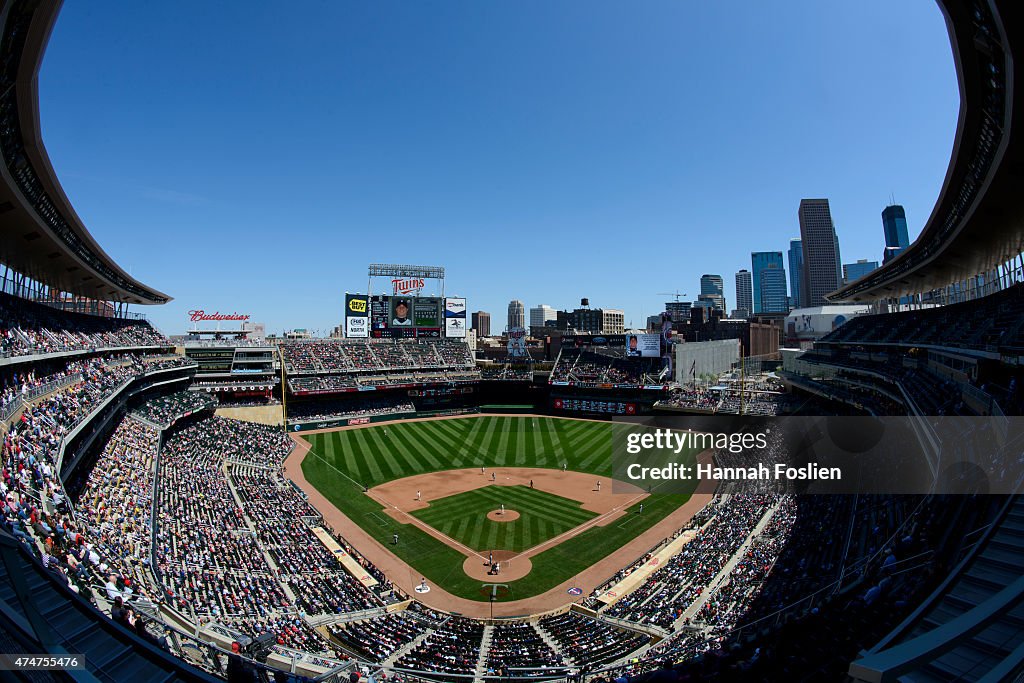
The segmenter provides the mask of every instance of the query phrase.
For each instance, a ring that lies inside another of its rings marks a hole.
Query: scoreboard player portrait
[[[408,299],[402,298],[398,298],[393,301],[392,312],[392,318],[391,325],[396,326],[412,326],[412,319],[410,315],[411,307]]]

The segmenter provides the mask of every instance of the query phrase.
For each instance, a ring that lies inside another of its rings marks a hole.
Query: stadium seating
[[[549,676],[568,673],[568,668],[562,655],[553,651],[533,625],[527,622],[510,622],[494,625],[486,658],[488,674],[492,675],[503,671],[506,677],[531,677],[541,675]]]
[[[181,417],[216,407],[217,403],[217,398],[205,393],[186,391],[182,391],[148,401],[134,411],[135,415],[157,426],[168,427]]]
[[[58,310],[44,304],[31,302],[0,292],[0,357],[19,356],[68,351],[74,351],[122,347],[167,346],[167,340],[146,322],[71,313]]]
[[[860,344],[898,344],[906,346],[929,346],[982,350],[1019,350],[1024,348],[1024,284],[1016,284],[998,293],[975,300],[939,307],[887,314],[858,316],[848,321],[824,337],[818,344],[825,346],[841,344],[848,346]]]
[[[468,675],[476,673],[484,630],[484,626],[480,621],[453,616],[435,628],[416,648],[402,656],[397,663],[399,667],[439,673]],[[456,681],[460,679],[441,676],[432,676],[442,680]]]
[[[606,623],[594,620],[571,611],[541,619],[538,625],[558,643],[563,653],[579,666],[594,666],[615,661],[630,654],[650,642],[650,637],[638,632],[628,631],[613,627]]]
[[[361,621],[351,622],[329,626],[329,632],[335,639],[358,655],[373,661],[384,661],[402,647],[409,643],[431,626],[426,622],[413,616],[410,610]]]
[[[596,347],[590,350],[563,348],[560,352],[550,376],[550,382],[567,382],[575,384],[611,384],[622,386],[657,385],[665,382],[660,378],[662,367],[660,358],[626,358],[624,349]]]

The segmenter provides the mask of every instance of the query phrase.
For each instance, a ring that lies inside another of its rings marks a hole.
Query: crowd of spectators
[[[503,622],[495,625],[492,630],[489,648],[486,657],[487,675],[502,675],[508,677],[532,677],[544,675],[557,675],[566,673],[568,669],[563,656],[552,649],[530,622]]]
[[[656,403],[655,407],[664,406],[695,410],[703,412],[712,412],[716,411],[721,400],[718,394],[706,388],[693,386],[678,386],[672,388],[667,396]]]
[[[17,356],[118,347],[132,347],[166,345],[167,340],[146,322],[64,312],[44,304],[32,302],[0,292],[0,357]]]
[[[249,634],[272,630],[280,645],[322,653],[327,643],[307,626],[301,615],[333,614],[363,610],[382,604],[379,599],[340,566],[335,556],[318,540],[308,522],[320,520],[317,512],[281,474],[280,466],[293,444],[278,428],[214,417],[183,428],[167,439],[160,457],[157,493],[156,569],[166,598],[199,622],[220,621]]]
[[[401,396],[362,399],[345,401],[337,400],[289,404],[288,412],[289,420],[323,420],[409,413],[415,412],[415,405],[406,398]]]
[[[155,472],[159,433],[150,427],[131,419],[125,419],[117,426],[91,470],[77,504],[77,513],[90,538],[100,547],[111,569],[116,568],[120,575],[128,578],[147,596],[155,595],[151,570],[151,520]]]
[[[5,506],[4,527],[39,554],[45,567],[61,577],[74,590],[88,597],[101,596],[110,602],[119,597],[126,600],[151,594],[144,569],[148,560],[148,509],[152,489],[151,472],[156,436],[135,423],[124,422],[114,433],[99,456],[100,469],[91,480],[97,495],[82,499],[78,518],[54,467],[62,439],[116,388],[143,368],[136,357],[124,357],[114,366],[99,358],[81,362],[76,367],[83,379],[56,391],[25,409],[4,435],[2,448],[3,480],[0,487]]]
[[[607,609],[605,614],[642,624],[649,624],[670,630],[689,605],[701,595],[710,581],[716,576],[739,549],[766,512],[779,501],[774,495],[744,493],[731,495],[713,505],[714,518],[659,569],[650,575],[641,586],[624,597]]]
[[[215,396],[203,392],[187,391],[182,391],[152,399],[147,401],[134,410],[134,414],[155,425],[162,427],[168,427],[178,419],[204,410],[208,410],[216,407],[218,402]]]
[[[1000,292],[969,301],[932,308],[876,315],[856,316],[831,332],[820,341],[826,345],[839,342],[849,346],[859,342],[882,343],[894,343],[906,345],[929,345],[986,350],[995,350],[999,348],[1018,349],[1024,344],[1024,284],[1016,284]]]
[[[400,340],[376,340],[372,341],[331,339],[327,340],[305,340],[281,344],[287,373],[292,374],[302,374],[402,370],[433,370],[447,368],[471,367],[475,362],[466,343],[458,340],[426,340],[422,339]]]
[[[330,634],[342,644],[358,655],[371,661],[382,662],[422,633],[430,625],[419,618],[410,609],[366,620],[330,625],[328,629]]]
[[[938,566],[955,564],[957,544],[948,542],[984,522],[987,503],[981,497],[959,507],[937,498],[870,496],[865,509],[858,511],[855,529],[865,525],[869,536],[877,542],[871,555],[853,563],[845,578],[854,590],[823,589],[789,603],[789,610],[771,609],[777,598],[771,597],[767,608],[757,607],[769,593],[787,592],[791,580],[782,564],[790,549],[789,544],[767,578],[760,594],[732,632],[724,626],[732,618],[720,610],[736,592],[725,583],[723,598],[713,609],[715,620],[725,618],[714,631],[684,631],[651,649],[644,662],[606,672],[609,678],[620,676],[633,683],[661,680],[789,680],[797,677],[806,680],[836,680],[844,676],[850,661],[863,649],[894,628],[918,602],[946,574]],[[790,540],[796,540],[802,518],[832,504],[843,505],[838,496],[816,498],[798,497],[799,506],[811,499],[811,508],[798,512]],[[671,675],[653,674],[653,663],[663,660],[675,663]],[[744,629],[757,626],[758,637],[752,641],[741,637]],[[871,526],[885,518],[903,520],[894,527]],[[825,536],[835,536],[835,528],[825,528]],[[809,543],[822,537],[813,535]]]
[[[489,380],[520,381],[530,381],[533,377],[533,369],[529,366],[520,364],[502,363],[488,367],[481,368],[481,378]]]
[[[634,631],[625,630],[571,611],[543,618],[539,622],[540,627],[558,643],[564,655],[572,659],[577,666],[586,666],[591,667],[616,661],[636,651],[651,641],[650,636]]]
[[[563,348],[551,372],[550,382],[567,382],[583,384],[610,384],[623,386],[660,385],[665,383],[661,365],[661,358],[648,358],[626,357],[624,349],[608,348],[601,347],[591,350],[571,349]]]
[[[453,616],[436,627],[415,649],[402,655],[398,662],[397,667],[441,673],[468,675],[476,673],[484,630],[482,621]],[[455,678],[439,676],[441,680],[461,680]]]

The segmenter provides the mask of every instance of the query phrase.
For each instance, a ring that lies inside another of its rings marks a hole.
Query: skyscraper
[[[904,207],[900,205],[891,205],[882,210],[882,220],[886,247],[883,256],[883,264],[902,253],[909,245],[909,238]]]
[[[525,308],[523,303],[518,300],[511,300],[508,307],[507,329],[525,328]]]
[[[877,261],[868,261],[865,259],[859,259],[856,263],[843,265],[843,283],[847,284],[854,281],[880,267]]]
[[[545,304],[530,308],[530,328],[542,328],[548,326],[549,323],[554,323],[557,319],[557,312],[551,307]]]
[[[745,269],[742,269],[735,274],[736,298],[736,308],[738,316],[745,317],[750,317],[753,311],[752,305],[752,279],[751,272]]]
[[[797,308],[801,306],[801,290],[800,286],[802,275],[803,258],[802,241],[798,238],[794,238],[790,240],[790,247],[788,252],[789,268],[790,296],[793,307]]]
[[[752,313],[788,312],[788,302],[786,298],[786,286],[782,252],[778,251],[770,252],[752,252],[751,256],[753,276],[753,289],[752,293],[753,303]],[[768,290],[771,301],[771,307],[769,307],[762,296],[766,281],[768,282]],[[765,272],[778,270],[782,274],[780,291],[780,280],[777,273],[771,275],[765,280]]]
[[[837,251],[838,241],[830,212],[828,199],[802,199],[798,210],[803,254],[803,268],[801,284],[801,307],[823,306],[828,303],[825,296],[838,288],[841,269]]]
[[[759,313],[789,313],[786,284],[786,275],[784,270],[780,268],[769,268],[762,271],[759,285],[762,310]]]
[[[485,337],[490,336],[490,313],[482,311],[477,311],[472,314],[472,327],[476,332],[479,337]]]
[[[716,308],[724,312],[726,309],[725,304],[723,278],[719,275],[715,274],[703,274],[700,280],[700,293],[699,300],[711,301]]]

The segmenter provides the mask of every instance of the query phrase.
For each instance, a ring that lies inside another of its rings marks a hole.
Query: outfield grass
[[[471,418],[392,423],[372,427],[306,435],[312,449],[301,466],[308,481],[345,514],[433,583],[458,596],[476,600],[487,600],[478,580],[468,578],[462,569],[464,555],[410,523],[402,523],[384,513],[380,504],[363,494],[363,486],[372,487],[385,482],[427,472],[480,467],[534,467],[560,469],[564,463],[571,470],[610,478],[613,430],[630,428],[615,423],[513,416],[484,416]],[[595,527],[532,557],[533,569],[528,576],[512,582],[505,600],[517,600],[539,594],[567,580],[619,548],[685,503],[689,496],[657,493],[657,488],[644,502],[644,513],[638,514],[638,503],[627,509],[625,517],[605,527]],[[389,545],[395,532],[401,537],[398,546]],[[680,455],[680,459],[694,457],[692,453]]]
[[[514,486],[489,486],[431,501],[428,507],[411,513],[444,534],[475,550],[481,551],[494,550],[522,551],[559,535],[598,515],[583,509],[580,502],[520,485]],[[487,518],[487,513],[499,509],[502,504],[508,510],[515,510],[520,516],[511,522],[493,521]]]

